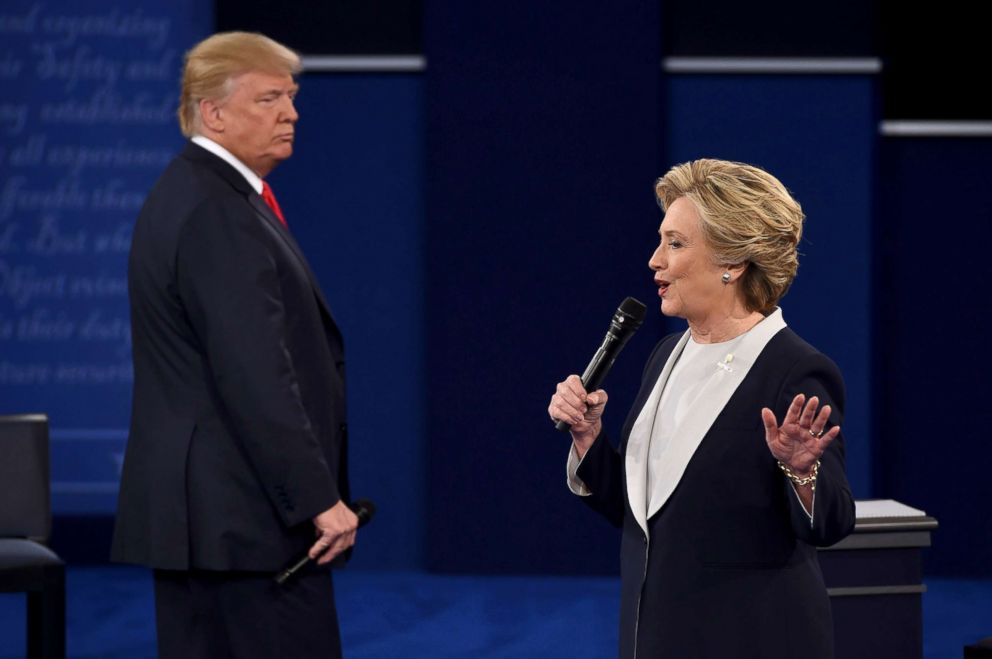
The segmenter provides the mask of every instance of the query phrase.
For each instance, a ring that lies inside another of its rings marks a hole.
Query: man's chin
[[[263,177],[273,170],[282,162],[290,158],[292,154],[292,146],[288,147],[290,148],[277,150],[269,155],[264,162],[265,170],[266,174],[260,175]]]

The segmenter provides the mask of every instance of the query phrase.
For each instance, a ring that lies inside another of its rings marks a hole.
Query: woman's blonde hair
[[[232,90],[232,81],[236,76],[251,71],[256,71],[281,75],[297,75],[302,67],[299,55],[290,49],[261,34],[244,32],[226,32],[213,35],[202,41],[186,53],[178,115],[181,130],[184,136],[190,137],[196,133],[200,126],[199,102],[204,99],[224,99]]]
[[[802,235],[804,214],[800,206],[778,179],[760,168],[741,163],[714,159],[700,159],[673,167],[667,174],[656,182],[655,191],[660,206],[666,211],[675,200],[684,196],[691,200],[699,214],[703,236],[721,265],[748,264],[741,278],[741,289],[747,311],[771,312],[786,292],[795,277],[798,266],[797,247]]]

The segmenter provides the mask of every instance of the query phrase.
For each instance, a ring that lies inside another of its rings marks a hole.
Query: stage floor
[[[606,659],[616,656],[616,632],[619,585],[616,579],[576,577],[536,577],[452,576],[417,573],[356,572],[347,570],[336,573],[336,589],[346,659],[532,659]],[[146,570],[124,567],[72,567],[68,574],[68,656],[73,659],[151,659],[155,657],[153,602],[150,574]],[[963,645],[992,634],[992,581],[925,579],[929,591],[923,596],[925,659],[961,659]],[[0,659],[24,659],[24,596],[5,594],[0,595]]]

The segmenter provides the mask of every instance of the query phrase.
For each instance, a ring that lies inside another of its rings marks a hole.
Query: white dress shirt
[[[191,138],[192,142],[205,149],[224,160],[242,174],[256,192],[257,194],[262,195],[263,185],[262,179],[236,157],[223,147],[217,143],[210,139],[200,135],[196,135]]]

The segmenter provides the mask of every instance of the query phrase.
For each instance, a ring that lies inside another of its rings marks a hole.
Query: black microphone
[[[608,331],[601,345],[594,355],[581,377],[583,387],[589,392],[597,390],[612,366],[617,356],[642,323],[646,313],[646,308],[644,304],[632,297],[627,297],[621,304],[613,316]],[[555,427],[558,431],[567,432],[572,426],[564,421],[557,421]]]
[[[374,503],[367,499],[359,499],[347,505],[358,518],[358,528],[365,526],[372,518],[377,510]],[[274,579],[278,585],[283,585],[298,572],[315,559],[310,559],[308,552],[296,562],[279,573]]]

